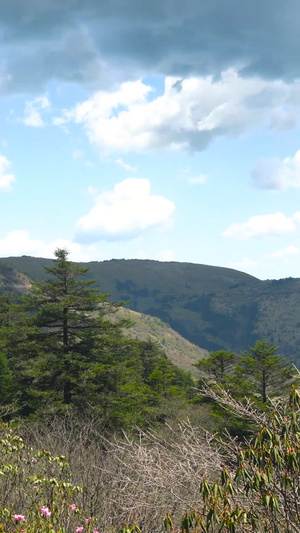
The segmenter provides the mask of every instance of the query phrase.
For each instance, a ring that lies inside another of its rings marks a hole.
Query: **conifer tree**
[[[18,365],[20,361],[22,351],[25,358],[30,345],[29,336],[29,328],[25,328],[26,316],[26,311],[20,303],[20,295],[9,292],[0,295],[0,404],[2,405],[10,401],[14,402],[19,394],[13,370],[14,362]],[[26,379],[24,375],[24,389],[27,386]],[[23,344],[26,338],[26,351]]]
[[[264,404],[267,403],[268,396],[273,396],[277,394],[281,394],[290,387],[292,377],[296,378],[296,372],[290,361],[286,361],[283,357],[277,354],[278,348],[269,344],[264,339],[256,342],[255,346],[241,356],[241,362],[236,368],[235,375],[235,382],[237,386],[240,384],[241,392],[252,396]]]
[[[223,384],[232,373],[239,357],[234,353],[224,350],[216,351],[210,352],[209,356],[198,361],[195,365],[200,371],[202,373],[214,380],[219,384]]]
[[[33,284],[32,292],[22,300],[29,315],[22,325],[29,328],[31,333],[27,336],[24,347],[20,346],[19,355],[12,358],[12,366],[15,371],[19,369],[19,384],[24,393],[24,380],[34,397],[55,399],[59,403],[67,405],[78,402],[83,402],[87,399],[89,390],[93,390],[92,384],[97,378],[96,366],[108,359],[111,337],[120,336],[121,324],[114,323],[106,318],[107,313],[113,313],[117,306],[108,302],[106,294],[102,294],[93,287],[94,281],[82,279],[88,268],[81,267],[68,260],[68,251],[64,249],[56,249],[53,267],[44,267],[49,275],[47,279]]]
[[[192,380],[188,374],[175,367],[154,343],[126,339],[124,328],[129,320],[112,319],[112,315],[120,305],[109,303],[107,294],[102,294],[94,286],[94,282],[83,277],[89,270],[69,261],[67,249],[56,249],[53,266],[44,267],[49,277],[33,284],[29,294],[18,298],[17,304],[4,300],[0,306],[0,350],[4,355],[3,362],[0,356],[0,367],[4,369],[6,356],[13,379],[13,389],[17,393],[19,412],[24,416],[39,412],[60,412],[70,405],[83,409],[92,409],[94,414],[99,415],[102,425],[107,429],[116,429],[128,424],[146,424],[161,415],[160,403],[169,401],[178,396],[185,398],[191,388]]]

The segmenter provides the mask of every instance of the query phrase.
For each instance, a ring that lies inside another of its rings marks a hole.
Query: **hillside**
[[[283,356],[300,361],[299,347],[300,343],[300,280],[292,278],[262,281],[247,274],[231,269],[186,263],[169,262],[165,263],[147,260],[112,260],[101,262],[91,262],[83,265],[89,267],[88,278],[95,279],[100,290],[111,295],[111,300],[128,302],[127,307],[133,310],[158,317],[191,342],[208,350],[229,349],[238,352],[253,345],[257,339],[263,338],[279,346],[280,352]],[[0,259],[0,268],[4,266],[13,268],[34,280],[41,279],[46,276],[43,265],[51,265],[51,260],[26,257]]]
[[[30,279],[23,273],[10,266],[6,265],[7,264],[0,262],[0,294],[6,291],[22,291],[27,290],[30,286]]]
[[[184,339],[179,333],[175,331],[167,324],[157,318],[124,308],[120,308],[116,314],[122,318],[131,319],[132,325],[123,332],[127,338],[141,340],[150,340],[157,343],[162,349],[170,360],[178,367],[186,371],[197,373],[197,369],[193,366],[198,360],[208,356],[208,352]]]

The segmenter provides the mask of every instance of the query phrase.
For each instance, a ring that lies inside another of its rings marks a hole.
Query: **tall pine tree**
[[[191,377],[174,366],[158,347],[148,342],[128,340],[122,331],[129,321],[118,318],[114,320],[111,315],[120,307],[108,301],[108,295],[100,293],[94,286],[94,282],[85,278],[88,268],[83,268],[69,261],[67,249],[56,249],[53,266],[45,268],[49,278],[33,284],[30,293],[15,303],[4,300],[0,306],[0,350],[7,358],[13,381],[13,389],[17,396],[21,414],[25,416],[38,412],[60,412],[69,406],[92,409],[105,428],[114,429],[137,423],[141,425],[161,419],[165,404],[176,398],[184,400],[189,392],[192,382]],[[4,376],[5,356],[0,364]],[[9,385],[10,374],[6,374],[6,380]],[[0,383],[0,393],[4,388],[4,384]]]
[[[28,393],[40,400],[44,397],[57,403],[68,405],[75,403],[79,404],[89,399],[89,391],[94,390],[94,383],[97,379],[97,367],[109,357],[111,340],[120,337],[122,323],[109,321],[106,315],[114,312],[118,306],[108,302],[106,294],[102,294],[93,287],[94,281],[82,279],[88,268],[83,268],[69,261],[67,249],[56,249],[53,267],[44,267],[49,275],[47,279],[34,284],[31,293],[22,300],[29,315],[23,323],[24,329],[29,328],[25,343],[19,346],[18,355],[13,355],[11,364],[22,392],[26,383]]]

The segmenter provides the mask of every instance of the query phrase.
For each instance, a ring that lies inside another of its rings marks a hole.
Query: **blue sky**
[[[51,258],[56,247],[67,247],[73,260],[105,260],[115,258],[136,258],[199,263],[230,267],[247,272],[261,279],[300,276],[300,61],[300,6],[297,0],[210,0],[155,0],[151,2],[130,0],[85,0],[1,0],[0,11],[0,199],[1,206],[0,257],[30,255]]]

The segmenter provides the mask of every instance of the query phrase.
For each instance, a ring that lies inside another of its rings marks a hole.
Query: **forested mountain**
[[[0,491],[6,506],[2,512],[6,531],[52,531],[59,526],[59,532],[108,531],[140,532],[139,524],[154,524],[145,532],[162,531],[162,515],[165,531],[232,531],[261,531],[260,522],[270,531],[286,532],[287,519],[294,530],[300,515],[294,511],[298,496],[299,468],[298,464],[300,395],[297,389],[298,373],[292,364],[277,353],[277,348],[263,339],[241,355],[225,350],[211,351],[208,355],[194,349],[198,379],[178,367],[192,363],[191,346],[156,317],[146,316],[109,301],[106,293],[96,288],[89,268],[69,261],[67,249],[56,249],[54,262],[47,262],[42,276],[38,275],[40,263],[35,264],[38,281],[32,281],[32,272],[1,262],[0,327],[0,410],[7,423],[1,422],[0,449],[5,460]],[[135,262],[108,262],[103,266],[120,277],[106,279],[115,289],[112,296],[133,295],[131,303],[152,301],[153,306],[163,301],[165,311],[175,310],[205,319],[223,316],[233,303],[227,295],[242,288],[246,304],[252,294],[263,295],[260,285],[267,285],[244,274],[229,270],[189,265]],[[224,306],[207,316],[198,303],[222,301]],[[170,335],[177,348],[178,366],[174,366],[175,352],[166,356],[164,348]],[[128,264],[134,266],[135,279],[128,278]],[[112,270],[121,264],[127,268],[124,273]],[[13,431],[17,428],[23,433],[24,439]],[[43,444],[36,452],[36,443]]]
[[[31,282],[30,290],[16,292],[16,283],[12,285],[12,291],[8,290],[7,278],[14,280],[19,277],[15,270],[5,265],[2,281],[4,290],[0,298],[0,385],[1,407],[5,410],[7,405],[13,405],[16,413],[23,417],[38,417],[42,411],[51,417],[53,413],[62,415],[69,409],[74,409],[87,416],[88,411],[96,415],[105,431],[115,431],[126,426],[146,426],[151,423],[160,423],[168,417],[171,409],[180,410],[194,395],[194,381],[191,374],[175,366],[155,339],[142,340],[125,335],[131,324],[124,314],[116,315],[122,305],[109,302],[108,296],[94,287],[95,282],[85,278],[89,267],[82,267],[69,261],[67,249],[56,249],[53,265],[45,266],[46,278],[39,282]],[[27,279],[22,288],[27,289],[30,284]]]
[[[159,317],[187,339],[201,347],[210,350],[226,349],[238,352],[254,344],[257,339],[264,338],[268,341],[279,346],[280,354],[299,361],[300,331],[300,279],[289,278],[263,281],[244,273],[232,269],[186,263],[169,262],[165,263],[151,260],[112,260],[101,262],[91,262],[84,265],[89,267],[87,278],[97,280],[96,284],[102,292],[111,294],[110,299],[114,301],[128,301],[127,307],[133,310]],[[46,275],[42,265],[52,265],[52,260],[22,256],[24,257],[0,259],[0,273],[7,288],[10,284],[7,272],[12,279],[12,273],[7,267],[13,268],[16,272],[24,274],[34,280],[43,279]]]

